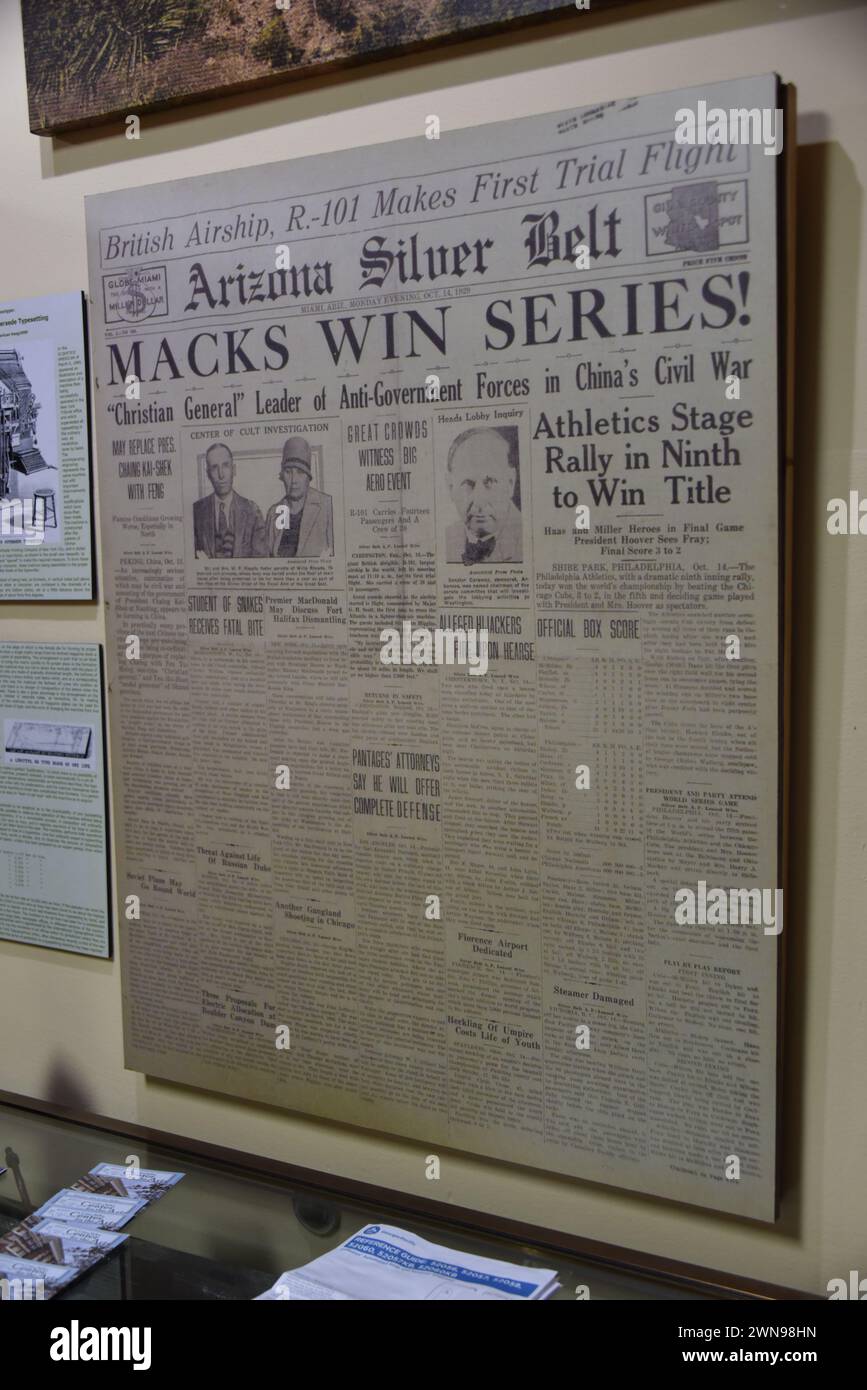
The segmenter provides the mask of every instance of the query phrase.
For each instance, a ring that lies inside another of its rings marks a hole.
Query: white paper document
[[[73,1266],[53,1265],[34,1260],[22,1259],[0,1252],[0,1301],[41,1301],[50,1297],[77,1277],[80,1271]]]
[[[0,939],[107,959],[111,949],[107,859],[107,812],[102,708],[102,657],[98,643],[12,642],[0,641]]]
[[[112,1197],[76,1191],[65,1187],[49,1199],[35,1212],[35,1216],[111,1231],[120,1228],[147,1206],[147,1201],[135,1198]]]
[[[284,1271],[273,1286],[255,1300],[464,1300],[539,1299],[548,1297],[559,1287],[554,1270],[533,1268],[471,1255],[429,1242],[401,1228],[381,1225],[369,1225],[329,1252],[297,1270]]]
[[[5,1255],[63,1266],[71,1266],[81,1271],[90,1267],[127,1239],[125,1235],[88,1226],[76,1226],[67,1221],[29,1217],[0,1239],[0,1257]]]
[[[83,1177],[73,1184],[73,1190],[93,1192],[99,1195],[141,1198],[147,1205],[158,1200],[183,1178],[184,1173],[164,1170],[138,1169],[133,1176],[126,1165],[101,1162],[97,1164]]]
[[[39,1259],[50,1259],[54,1263],[70,1265],[82,1271],[96,1263],[129,1238],[125,1235],[112,1231],[84,1226],[78,1226],[64,1220],[39,1219],[29,1230],[32,1236],[41,1238],[50,1249],[50,1256],[39,1255]]]
[[[80,290],[0,304],[0,601],[57,601],[90,600],[94,594],[85,304]]]

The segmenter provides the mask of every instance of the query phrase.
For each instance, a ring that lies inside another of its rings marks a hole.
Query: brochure
[[[282,1273],[274,1285],[255,1300],[329,1300],[352,1299],[375,1300],[531,1300],[549,1297],[558,1287],[556,1271],[525,1266],[471,1255],[429,1242],[401,1228],[374,1224],[368,1225],[334,1249],[298,1269]]]

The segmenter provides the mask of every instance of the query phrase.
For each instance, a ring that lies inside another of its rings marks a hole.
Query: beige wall
[[[814,1291],[854,1267],[867,1275],[867,1110],[864,1075],[867,1053],[865,869],[867,539],[830,538],[824,528],[825,501],[857,487],[867,496],[864,383],[867,375],[862,187],[867,177],[867,11],[843,0],[725,0],[705,4],[635,5],[609,16],[582,15],[520,36],[447,50],[436,58],[383,65],[271,95],[201,106],[181,115],[144,117],[139,144],[115,128],[51,141],[28,134],[18,0],[0,0],[0,293],[7,298],[85,287],[84,194],[359,145],[399,138],[436,111],[444,129],[772,69],[797,85],[799,111],[798,428],[795,582],[793,873],[785,922],[790,956],[782,1218],[774,1228],[447,1153],[439,1183],[426,1182],[420,1146],[202,1094],[123,1070],[118,965],[0,942],[0,1087],[575,1233]],[[102,604],[2,605],[0,636],[18,640],[104,640]]]

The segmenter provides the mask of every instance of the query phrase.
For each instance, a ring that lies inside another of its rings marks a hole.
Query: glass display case
[[[270,1287],[282,1271],[304,1265],[342,1242],[372,1220],[401,1226],[430,1241],[465,1252],[525,1265],[556,1269],[560,1286],[555,1299],[629,1300],[689,1300],[803,1298],[809,1295],[744,1281],[722,1273],[662,1261],[640,1252],[623,1250],[396,1193],[191,1141],[113,1123],[99,1118],[45,1113],[18,1097],[15,1104],[0,1102],[0,1156],[8,1171],[0,1176],[0,1234],[5,1234],[59,1190],[72,1184],[100,1162],[184,1172],[183,1180],[123,1228],[129,1239],[55,1297],[55,1301],[96,1300],[251,1300]]]

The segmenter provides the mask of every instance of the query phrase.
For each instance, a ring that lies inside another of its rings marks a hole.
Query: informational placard
[[[101,649],[96,644],[32,644],[0,641],[0,938],[101,957],[109,956],[109,904],[105,770],[102,707]]]
[[[94,597],[94,580],[88,386],[84,296],[80,291],[0,304],[0,600],[80,600]]]
[[[782,916],[778,852],[781,540],[778,351],[779,83],[764,77],[451,132],[436,119],[391,144],[87,199],[102,527],[108,607],[127,1066],[170,1079],[415,1138],[432,1159],[441,1145],[765,1219],[774,1217],[778,954]],[[722,109],[725,139],[707,141],[707,108]]]

